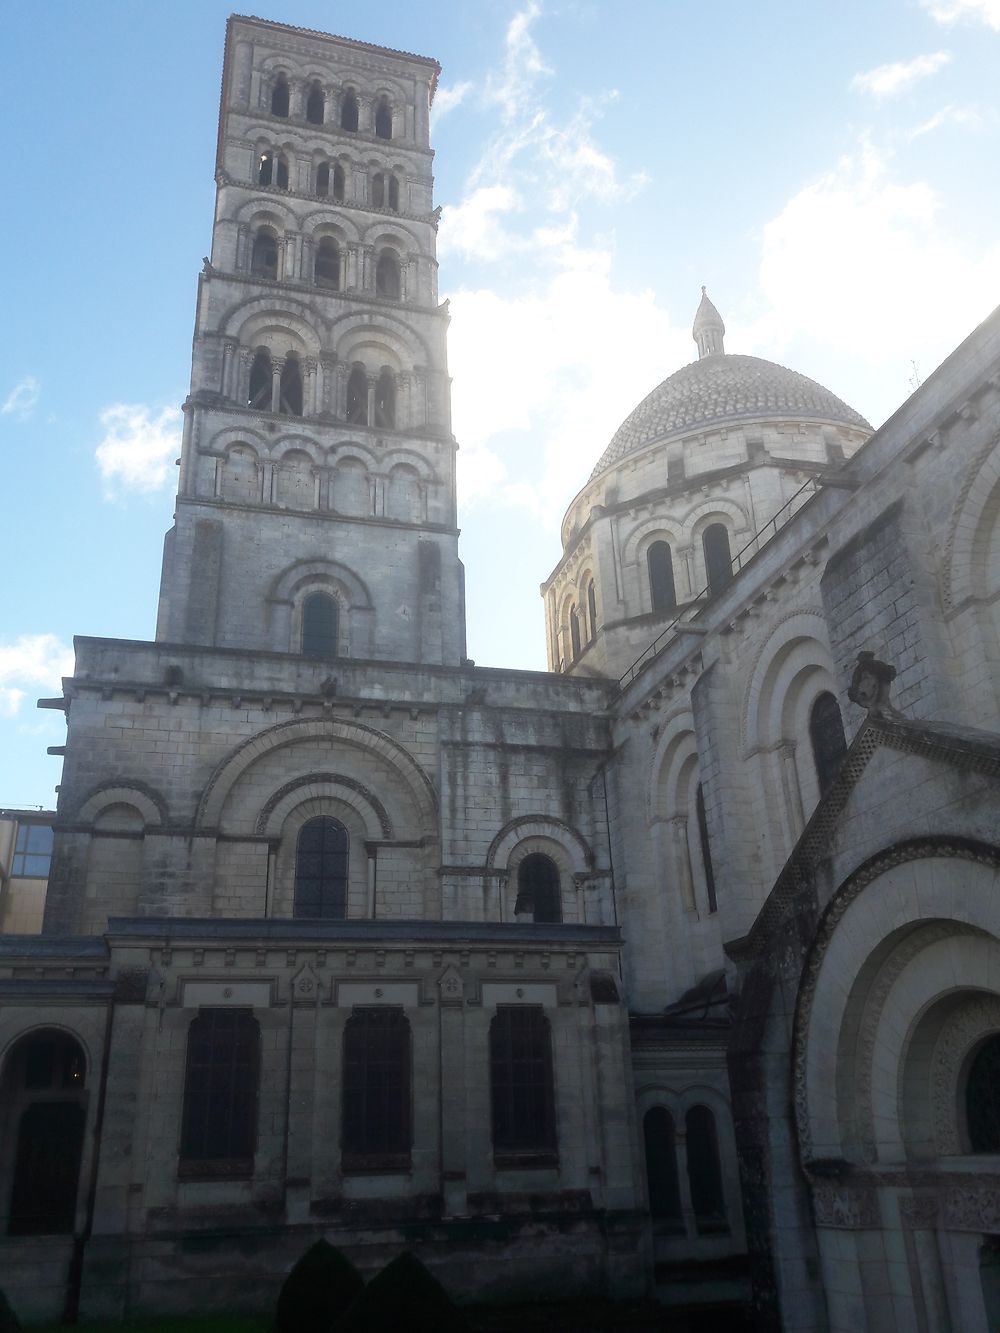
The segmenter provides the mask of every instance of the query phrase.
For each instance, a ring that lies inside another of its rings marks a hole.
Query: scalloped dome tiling
[[[808,377],[771,361],[746,355],[720,353],[705,356],[672,374],[646,396],[622,423],[591,474],[590,481],[629,454],[667,437],[726,422],[789,418],[830,422],[871,430],[870,424],[838,397]]]

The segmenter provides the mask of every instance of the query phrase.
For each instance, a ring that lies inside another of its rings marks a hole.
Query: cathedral
[[[543,584],[549,671],[481,668],[466,657],[444,304],[439,302],[429,112],[440,67],[430,58],[235,15],[225,37],[212,248],[200,274],[174,523],[165,541],[155,641],[77,638],[75,671],[55,700],[68,725],[41,930],[0,935],[0,1268],[9,1301],[25,1320],[269,1309],[285,1272],[315,1239],[326,1236],[367,1274],[411,1248],[460,1301],[499,1302],[577,1295],[746,1303],[759,1330],[986,1332],[1000,1321],[1000,310],[979,326],[878,431],[833,393],[797,371],[726,348],[724,320],[703,289],[692,329],[697,358],[654,387],[611,438],[563,518],[560,560]]]

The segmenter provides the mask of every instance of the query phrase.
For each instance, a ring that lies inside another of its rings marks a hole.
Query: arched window
[[[257,1104],[259,1080],[260,1028],[249,1009],[233,1008],[203,1008],[189,1026],[182,1116],[179,1173],[186,1177],[244,1176],[252,1174],[257,1132]]]
[[[343,167],[339,164],[335,164],[333,170],[333,196],[336,201],[343,202],[345,197],[345,175]]]
[[[704,871],[706,889],[710,913],[714,913],[717,909],[717,902],[710,843],[705,806],[703,785],[699,782],[696,793],[696,814],[701,852]]]
[[[278,247],[276,235],[268,229],[259,229],[254,237],[251,258],[251,273],[258,276],[273,280],[277,279],[278,273]]]
[[[345,919],[347,914],[347,892],[349,841],[347,829],[337,820],[327,816],[318,816],[307,821],[299,831],[296,847],[295,880],[293,915],[298,918]]]
[[[650,1212],[653,1218],[675,1223],[677,1229],[683,1230],[682,1212],[677,1164],[675,1126],[671,1114],[664,1107],[653,1107],[644,1115],[643,1124],[646,1170]]]
[[[375,112],[374,126],[376,138],[392,139],[392,113],[388,97],[383,95],[377,104]]]
[[[541,853],[531,853],[523,858],[518,867],[515,916],[531,912],[533,921],[537,923],[558,923],[562,922],[560,879],[558,867],[550,857]]]
[[[320,241],[315,254],[314,265],[314,282],[319,286],[334,290],[340,289],[340,254],[336,241],[329,237],[323,237]]]
[[[840,708],[836,698],[831,692],[827,691],[820,694],[813,703],[809,718],[809,734],[821,794],[834,782],[847,749],[847,745]]]
[[[283,154],[279,154],[276,159],[276,177],[275,182],[278,187],[282,189],[287,189],[289,185],[289,170],[287,157]]]
[[[289,354],[285,359],[280,378],[280,412],[298,416],[303,415],[303,391],[300,365],[296,356]]]
[[[1000,1154],[1000,1034],[992,1034],[980,1045],[970,1064],[965,1090],[966,1126],[971,1153]]]
[[[395,428],[396,422],[396,405],[395,382],[392,372],[387,368],[383,368],[375,385],[374,404],[376,426],[389,429]]]
[[[357,131],[359,110],[356,94],[350,89],[343,94],[341,105],[340,123],[342,129],[350,131]]]
[[[596,591],[594,581],[590,580],[587,586],[588,628],[589,633],[587,641],[592,642],[596,639],[597,621]]]
[[[272,88],[271,99],[271,113],[276,116],[287,118],[289,114],[289,85],[285,74],[279,73]]]
[[[248,407],[260,411],[270,411],[272,402],[272,365],[270,353],[264,348],[257,350],[251,369],[249,382]]]
[[[732,580],[732,565],[729,536],[726,527],[720,523],[713,523],[706,528],[703,534],[703,547],[707,579],[710,596],[718,595]]]
[[[570,633],[571,639],[572,658],[574,661],[581,655],[581,637],[578,612],[575,606],[570,609],[569,618]]]
[[[339,608],[335,598],[326,593],[312,592],[305,597],[302,607],[302,653],[306,656],[320,660],[329,660],[336,657],[338,648]]]
[[[220,468],[219,481],[220,494],[223,498],[235,501],[252,503],[260,500],[260,483],[256,453],[247,445],[235,444],[229,448]]]
[[[549,1021],[540,1005],[499,1006],[490,1026],[490,1056],[492,1135],[495,1165],[516,1165],[525,1159],[535,1162],[555,1159],[557,1143]]]
[[[401,1170],[409,1167],[412,1137],[411,1120],[411,1026],[401,1010],[384,1006],[356,1008],[345,1025],[343,1052],[343,1111],[341,1144],[344,1170]]]
[[[351,372],[348,380],[346,398],[346,419],[348,423],[364,425],[368,425],[368,386],[367,375],[362,367],[356,366]]]
[[[671,612],[677,608],[671,547],[663,540],[652,542],[647,552],[647,564],[650,590],[651,610]]]
[[[396,300],[400,299],[401,287],[400,268],[399,259],[392,250],[384,250],[379,256],[376,267],[376,294],[386,298]]]
[[[372,177],[371,192],[371,203],[373,208],[381,208],[385,206],[385,179],[383,173],[377,173]]]
[[[270,152],[266,152],[261,154],[258,165],[258,183],[264,186],[268,186],[272,184],[274,172],[274,154]]]
[[[330,167],[329,163],[324,162],[319,164],[316,170],[315,185],[315,193],[321,197],[325,197],[329,194],[330,178]]]
[[[686,1138],[688,1173],[692,1206],[699,1235],[728,1233],[729,1227],[726,1215],[716,1128],[714,1115],[707,1106],[694,1106],[686,1114]]]
[[[399,200],[400,196],[398,179],[394,175],[390,174],[387,178],[386,205],[390,210],[399,212]]]
[[[310,87],[306,104],[306,121],[311,124],[322,124],[324,120],[325,101],[322,86],[315,80]]]
[[[2,1094],[9,1136],[2,1150],[4,1172],[9,1184],[7,1233],[11,1235],[67,1234],[73,1232],[86,1116],[86,1061],[80,1044],[68,1034],[45,1029],[25,1036],[14,1046],[6,1062]]]

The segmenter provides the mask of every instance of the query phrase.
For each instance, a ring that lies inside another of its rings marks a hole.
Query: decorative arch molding
[[[739,503],[722,497],[712,496],[692,507],[685,516],[685,523],[688,527],[690,540],[694,543],[698,543],[705,529],[713,523],[722,522],[731,535],[750,530],[750,518],[746,509]]]
[[[84,1033],[59,1020],[38,1020],[37,1011],[10,1007],[6,1012],[22,1019],[24,1025],[11,1032],[0,1047],[0,1089],[5,1084],[10,1057],[21,1042],[41,1033],[52,1032],[68,1037],[77,1043],[83,1053],[86,1065],[85,1087],[90,1088],[95,1070],[95,1055]]]
[[[394,214],[391,222],[386,217],[381,216],[371,223],[364,233],[362,238],[364,243],[379,249],[386,247],[396,248],[399,253],[401,261],[405,261],[409,253],[420,250],[420,242],[415,230],[402,221],[396,221]]]
[[[349,244],[361,243],[361,232],[355,219],[328,207],[320,207],[306,214],[300,223],[302,234],[312,241],[316,241],[321,235],[333,235]],[[349,160],[343,157],[330,158],[328,153],[324,153],[324,158],[342,166],[349,165]]]
[[[970,838],[942,836],[911,839],[875,854],[855,869],[835,892],[821,916],[801,969],[792,1032],[792,1072],[793,1102],[800,1156],[806,1163],[813,1155],[813,1123],[809,1102],[809,1043],[818,984],[830,946],[846,913],[859,896],[891,870],[914,862],[943,859],[955,859],[989,868],[996,876],[1000,871],[1000,848]],[[870,1038],[873,1051],[875,1035],[867,1031],[858,1034],[860,1057],[857,1063],[862,1067],[871,1065],[867,1044]],[[920,917],[920,900],[914,895],[913,927],[945,924],[936,916]],[[974,923],[953,918],[947,922],[947,933],[954,934],[976,929]],[[877,946],[868,952],[850,978],[851,986],[861,974],[861,967],[878,953]],[[895,964],[901,972],[909,958],[904,949]],[[891,989],[893,977],[887,972],[886,995]]]
[[[91,824],[101,812],[114,805],[128,805],[137,810],[147,828],[164,826],[169,823],[167,804],[161,794],[147,784],[138,782],[126,783],[109,783],[94,788],[83,800],[72,817],[72,822]]]
[[[275,331],[293,335],[299,339],[305,354],[318,356],[323,349],[323,340],[316,329],[315,314],[305,302],[301,302],[292,296],[286,294],[278,305],[273,296],[249,298],[232,306],[220,323],[220,335],[236,339],[242,346],[257,347],[266,335]]]
[[[304,583],[320,579],[338,583],[349,595],[351,608],[373,609],[372,599],[367,587],[355,573],[340,563],[320,558],[310,560],[300,560],[275,576],[267,593],[266,602],[290,602]]]
[[[569,824],[559,818],[543,815],[530,815],[517,818],[503,827],[493,840],[488,850],[485,863],[488,870],[506,870],[512,854],[519,844],[534,838],[545,838],[561,846],[568,857],[574,874],[582,875],[591,872],[595,863],[595,855],[586,840]]]
[[[954,1110],[962,1089],[962,1078],[972,1052],[984,1037],[1000,1032],[1000,995],[979,993],[959,1008],[943,1025],[938,1036],[930,1064],[930,1106],[934,1144],[939,1155],[958,1155],[966,1151],[959,1135],[959,1119]]]
[[[799,610],[785,614],[775,622],[772,632],[757,649],[746,680],[741,711],[742,740],[745,758],[758,742],[751,734],[750,721],[756,714],[759,701],[766,680],[780,654],[799,641],[814,641],[826,660],[818,664],[827,669],[834,684],[833,691],[837,695],[835,668],[828,642],[826,619],[819,610]]]
[[[688,700],[683,700],[662,724],[650,769],[651,776],[647,796],[651,818],[669,818],[678,813],[677,784],[680,771],[692,753],[697,758],[696,734],[694,720]],[[667,810],[661,809],[665,798]]]
[[[628,535],[623,545],[621,558],[623,566],[638,561],[644,556],[645,550],[653,541],[663,540],[675,550],[689,542],[690,534],[685,531],[684,523],[673,517],[653,516],[638,524]]]
[[[234,216],[234,222],[250,227],[265,226],[277,226],[285,233],[293,232],[298,229],[298,222],[292,209],[280,198],[269,196],[266,203],[262,203],[259,197],[252,198],[239,207]]]
[[[427,342],[400,318],[386,310],[379,312],[379,324],[373,324],[369,315],[365,313],[348,313],[333,321],[331,328],[331,340],[333,348],[342,360],[349,362],[358,358],[354,349],[359,349],[366,344],[382,344],[404,349],[412,366],[433,364],[433,357]]]
[[[354,440],[347,440],[337,442],[329,447],[328,454],[328,463],[333,466],[338,466],[349,460],[353,460],[362,464],[368,471],[375,472],[381,467],[381,461],[372,449],[364,444]]]
[[[378,465],[378,470],[387,476],[395,467],[404,466],[412,468],[418,473],[420,480],[426,483],[438,482],[439,478],[427,459],[412,450],[405,448],[396,448],[386,453]]]
[[[326,796],[342,801],[360,814],[369,830],[387,840],[393,837],[392,824],[385,806],[371,790],[355,779],[345,775],[327,772],[306,774],[285,784],[270,796],[255,820],[255,834],[276,837],[290,810],[303,801]]]
[[[951,514],[944,551],[942,594],[945,612],[949,613],[985,592],[985,588],[976,589],[977,577],[981,582],[985,577],[985,569],[977,569],[977,547],[988,538],[991,522],[1000,522],[1000,435],[989,442],[969,468]]]
[[[421,827],[437,827],[437,797],[431,781],[410,754],[389,735],[365,724],[344,719],[294,719],[276,725],[246,740],[218,765],[205,787],[199,802],[194,825],[200,829],[217,827],[226,800],[240,778],[261,757],[278,749],[304,742],[326,740],[356,747],[380,757],[397,774],[414,803]]]
[[[199,453],[223,454],[234,445],[246,445],[254,449],[259,458],[263,456],[271,449],[271,443],[262,432],[254,427],[241,428],[235,427],[226,427],[213,435],[209,441],[199,446]]]

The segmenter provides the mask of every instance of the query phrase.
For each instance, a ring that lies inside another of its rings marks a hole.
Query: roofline
[[[227,21],[227,35],[235,23],[245,23],[270,30],[297,33],[351,48],[361,49],[372,53],[399,57],[426,65],[434,72],[430,91],[432,100],[441,70],[440,63],[434,58],[411,52],[370,43],[340,35],[264,19],[257,16],[233,13]]]

